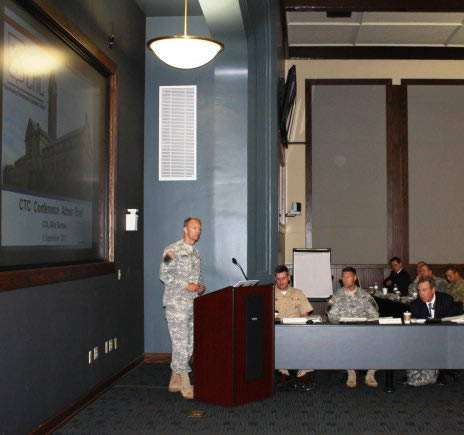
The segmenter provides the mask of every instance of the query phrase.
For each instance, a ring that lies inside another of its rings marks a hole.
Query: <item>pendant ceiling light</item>
[[[184,7],[184,35],[180,35],[166,36],[152,39],[147,42],[147,47],[153,51],[157,57],[165,63],[173,67],[183,69],[193,69],[204,65],[211,61],[219,52],[223,50],[224,44],[218,41],[209,38],[187,35],[187,16],[188,0],[185,0]]]

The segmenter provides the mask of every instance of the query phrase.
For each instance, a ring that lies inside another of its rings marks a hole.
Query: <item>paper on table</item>
[[[358,317],[360,318],[352,317],[354,318],[348,317],[341,317],[339,320],[339,322],[348,323],[362,322],[366,322],[369,320],[365,317]]]
[[[283,324],[306,324],[307,318],[305,317],[299,317],[297,318],[282,318],[281,320]]]
[[[378,319],[379,324],[384,325],[402,324],[402,322],[401,318],[385,317],[383,317]]]
[[[411,323],[416,324],[424,324],[426,321],[426,319],[411,319]]]
[[[322,323],[322,317],[319,315],[309,315],[308,317],[307,315],[307,320],[311,320],[314,323]]]
[[[458,323],[464,323],[464,314],[461,315],[453,316],[442,318],[442,321],[448,321]]]

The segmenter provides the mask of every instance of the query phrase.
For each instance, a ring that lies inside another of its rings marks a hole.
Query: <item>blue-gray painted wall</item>
[[[186,216],[195,215],[203,219],[203,234],[198,245],[202,258],[203,277],[208,291],[213,291],[232,284],[242,278],[240,271],[232,264],[231,258],[236,257],[248,272],[249,278],[258,277],[264,281],[270,281],[277,256],[277,148],[276,144],[277,96],[277,48],[275,44],[275,6],[272,0],[253,1],[223,0],[224,13],[218,13],[217,4],[210,0],[200,0],[205,17],[190,17],[189,22],[189,34],[211,36],[224,42],[225,50],[207,66],[187,71],[177,70],[165,65],[148,51],[146,55],[145,170],[144,214],[145,230],[144,260],[145,304],[145,352],[170,352],[171,348],[162,303],[163,286],[159,279],[159,265],[163,248],[168,244],[182,237],[182,224]],[[163,85],[181,85],[198,85],[198,138],[197,142],[198,176],[197,181],[158,181],[158,86]],[[162,18],[147,18],[147,40],[159,36],[176,33],[174,29],[182,29],[182,17]]]
[[[182,237],[183,220],[189,216],[199,216],[203,223],[203,231],[201,239],[197,246],[201,253],[203,278],[208,292],[232,284],[242,277],[231,261],[231,257],[238,257],[246,266],[247,211],[247,54],[243,31],[222,39],[227,48],[212,63],[194,70],[177,70],[165,65],[147,50],[146,59],[145,170],[144,216],[145,222],[145,247],[144,252],[145,278],[145,352],[170,352],[171,348],[162,305],[163,286],[159,279],[159,267],[162,251],[166,245]],[[160,85],[197,85],[197,181],[158,181],[158,97]],[[182,18],[147,18],[147,40],[170,33],[176,28],[182,29]],[[203,17],[190,17],[189,22],[189,34],[209,36],[209,30]]]
[[[278,166],[279,144],[277,140],[277,131],[278,105],[277,101],[278,75],[281,53],[278,49],[277,33],[278,2],[271,0],[240,0],[247,35],[249,72],[248,119],[248,171],[249,175],[248,194],[248,220],[249,236],[247,241],[248,257],[248,268],[251,274],[263,283],[272,281],[273,270],[277,262],[278,253]]]
[[[132,0],[119,0],[116,8],[113,0],[52,0],[53,4],[119,66],[117,149],[116,220],[116,261],[122,272],[122,281],[117,281],[115,274],[36,287],[0,292],[0,434],[26,434],[85,395],[91,390],[126,367],[143,353],[143,231],[129,233],[124,231],[125,208],[143,208],[143,144],[145,25],[145,17]],[[119,349],[104,356],[104,342],[111,337],[118,337]],[[88,365],[88,350],[99,345],[100,358]],[[113,50],[108,49],[108,37],[113,31],[117,40]]]
[[[197,71],[181,72],[163,66],[145,49],[145,26],[155,23],[172,35],[172,23],[147,21],[132,0],[103,0],[51,0],[56,7],[119,65],[118,105],[116,211],[116,261],[122,272],[122,281],[110,275],[0,293],[0,433],[26,433],[67,407],[146,352],[170,351],[161,303],[161,285],[158,279],[158,268],[162,247],[182,236],[182,219],[191,214],[202,216],[205,229],[199,247],[204,259],[203,268],[206,283],[210,291],[241,279],[240,272],[230,263],[233,255],[240,260],[250,276],[270,280],[277,252],[276,183],[276,56],[273,44],[276,7],[273,0],[240,0],[238,10],[234,1],[226,1],[234,14],[229,22],[227,14],[215,17],[213,0],[201,0],[207,18],[190,21],[191,32],[207,31],[206,21],[213,36],[226,42],[226,51],[213,63]],[[198,181],[194,183],[160,183],[157,179],[157,85],[197,83],[199,119],[198,142]],[[140,208],[141,214],[140,230],[136,233],[124,231],[124,216],[126,208]],[[113,336],[119,337],[119,349],[108,356],[102,355],[103,342]],[[100,359],[89,367],[86,354],[95,344],[100,347]],[[108,47],[108,36],[115,33],[116,43],[112,51]],[[174,19],[182,26],[182,18]],[[237,20],[239,10],[243,21]]]

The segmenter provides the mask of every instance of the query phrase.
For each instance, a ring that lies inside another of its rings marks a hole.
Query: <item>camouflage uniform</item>
[[[356,318],[364,317],[368,319],[378,319],[379,316],[378,311],[379,309],[374,299],[366,290],[356,287],[352,293],[344,287],[343,287],[335,292],[333,299],[333,303],[328,314],[329,321],[333,323],[338,323],[341,317],[347,317]],[[368,377],[370,372],[374,377],[375,370],[369,370],[367,375]],[[348,379],[350,379],[350,371],[355,375],[355,374],[352,370],[348,369]],[[366,376],[366,383],[368,378]]]
[[[198,250],[194,247],[181,240],[166,247],[163,253],[163,257],[160,268],[160,279],[165,285],[163,300],[163,305],[166,309],[166,317],[168,324],[168,328],[172,343],[172,357],[171,368],[175,373],[190,372],[189,360],[193,352],[193,300],[198,296],[197,292],[188,292],[187,287],[188,283],[201,284],[201,262]],[[174,251],[175,258],[171,260],[166,257],[168,250]]]
[[[439,277],[433,276],[431,277],[435,280],[436,286],[436,291],[444,293],[447,293],[448,286],[448,282],[444,279]],[[416,280],[409,285],[408,290],[408,296],[412,296],[414,292],[418,293],[418,289],[417,282]]]
[[[341,317],[349,317],[353,318],[358,317],[365,317],[369,319],[377,319],[379,316],[378,311],[378,307],[374,299],[370,296],[366,290],[357,287],[353,293],[348,294],[348,291],[344,287],[336,291],[333,298],[333,303],[328,314],[329,321],[333,323],[338,323]]]
[[[460,279],[458,282],[454,283],[450,283],[448,286],[447,293],[451,295],[454,298],[455,302],[464,302],[464,279]]]
[[[313,311],[313,308],[306,297],[302,291],[289,286],[285,295],[284,295],[280,289],[276,288],[274,292],[275,298],[275,310],[278,311],[280,318],[287,317],[301,317],[305,315],[309,312]]]
[[[411,369],[407,371],[407,384],[413,386],[422,386],[436,383],[439,371],[435,369]]]

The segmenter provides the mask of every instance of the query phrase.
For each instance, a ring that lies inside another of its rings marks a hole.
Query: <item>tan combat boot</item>
[[[347,370],[348,374],[347,383],[346,381],[346,386],[350,388],[355,388],[357,384],[356,381],[356,371],[354,370]]]
[[[375,388],[378,387],[378,384],[375,378],[375,370],[371,369],[372,370],[368,370],[368,371],[365,378],[365,382],[367,385],[367,386]]]
[[[180,392],[181,388],[181,379],[179,374],[172,371],[172,372],[168,389],[171,392]]]
[[[193,399],[194,394],[193,391],[193,387],[190,383],[189,375],[188,372],[182,372],[178,375],[180,375],[180,391],[184,399]]]

